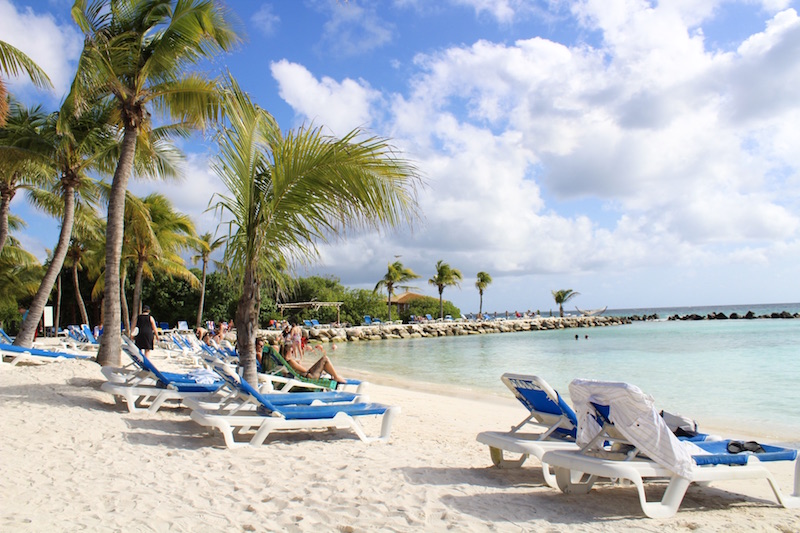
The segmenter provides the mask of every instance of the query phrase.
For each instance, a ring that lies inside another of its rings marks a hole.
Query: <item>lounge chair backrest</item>
[[[597,441],[596,436],[603,430],[598,423],[605,415],[615,429],[644,454],[660,465],[681,476],[688,478],[694,463],[687,443],[681,443],[668,427],[655,407],[653,398],[643,392],[636,386],[626,383],[576,379],[569,384],[570,393],[578,418],[578,428],[577,441],[579,446],[584,446]],[[604,412],[604,406],[608,407],[607,416]]]
[[[578,422],[575,412],[549,384],[538,376],[514,374],[504,374],[501,379],[523,405],[532,413],[536,413],[538,421],[550,424],[554,419],[544,420],[549,415],[556,417],[562,417],[566,420],[562,424],[560,431],[576,438]]]
[[[189,331],[188,321],[178,321],[177,329],[180,331]]]
[[[233,388],[251,396],[257,400],[268,413],[274,416],[280,416],[280,412],[278,408],[271,403],[267,398],[234,371],[232,366],[228,364],[218,362],[213,365],[214,371],[222,377]]]
[[[81,330],[83,334],[88,341],[93,344],[99,344],[88,324],[81,324]]]
[[[147,371],[151,372],[160,381],[165,385],[169,385],[172,381],[161,373],[152,363],[129,338],[123,336],[122,348],[138,366]]]
[[[0,339],[2,339],[2,341],[6,343],[11,344],[13,343],[13,341],[6,333],[1,327],[0,329]]]

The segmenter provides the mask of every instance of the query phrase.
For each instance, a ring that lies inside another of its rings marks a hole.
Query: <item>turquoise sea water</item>
[[[574,377],[622,381],[635,384],[654,397],[658,408],[691,416],[703,426],[728,429],[738,435],[754,435],[785,443],[800,444],[800,319],[764,319],[757,320],[670,321],[638,322],[622,326],[352,343],[340,345],[333,356],[335,364],[405,381],[421,383],[451,392],[453,387],[474,392],[510,396],[499,378],[505,372],[539,374],[564,395],[568,397],[568,384]],[[784,304],[775,310],[797,312],[799,304]],[[758,314],[757,306],[742,306],[742,314],[751,309]],[[716,307],[707,311],[731,312],[730,308]],[[650,313],[656,311],[663,317],[670,316],[663,310],[640,310]]]

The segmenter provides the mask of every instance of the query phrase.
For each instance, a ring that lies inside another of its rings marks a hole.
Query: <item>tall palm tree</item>
[[[416,185],[419,180],[412,165],[398,157],[385,139],[364,137],[358,129],[339,139],[323,136],[319,128],[303,128],[283,134],[272,116],[252,102],[232,79],[223,100],[227,122],[219,134],[219,153],[213,167],[227,188],[229,195],[220,196],[216,207],[231,217],[225,259],[242,281],[242,290],[236,310],[237,347],[246,380],[256,383],[255,337],[260,306],[260,288],[264,282],[275,283],[280,277],[279,266],[287,259],[308,261],[318,256],[317,243],[326,242],[350,227],[393,227],[416,218]]]
[[[153,279],[153,271],[158,270],[168,275],[182,278],[194,286],[199,286],[199,281],[186,267],[180,253],[189,248],[195,237],[194,225],[188,216],[175,211],[170,201],[163,195],[155,193],[142,199],[143,211],[130,209],[126,215],[126,241],[123,247],[123,259],[129,257],[135,269],[134,286],[131,314],[131,320],[141,312],[141,290],[144,277]]]
[[[204,301],[206,285],[208,263],[211,254],[222,247],[226,242],[224,236],[213,240],[211,233],[206,232],[194,241],[192,248],[199,253],[191,258],[194,265],[200,260],[202,261],[201,293],[196,322],[196,328],[200,328],[202,323],[202,316],[204,308]]]
[[[78,207],[83,202],[88,202],[88,213],[84,217],[90,217],[98,196],[96,182],[87,175],[91,171],[107,172],[112,168],[113,156],[116,146],[115,130],[108,123],[110,108],[99,106],[78,117],[66,103],[59,112],[50,116],[40,131],[47,149],[52,170],[59,177],[50,191],[36,190],[29,193],[34,205],[61,219],[61,227],[58,241],[39,289],[34,297],[20,331],[14,341],[15,345],[28,347],[32,345],[37,327],[67,254]],[[57,122],[61,127],[57,129]]]
[[[482,271],[477,273],[477,279],[475,285],[479,292],[480,298],[479,311],[479,315],[482,316],[482,303],[484,290],[493,282],[492,277],[486,272]]]
[[[571,289],[567,289],[565,290],[551,291],[555,301],[555,303],[559,305],[559,309],[560,317],[564,316],[563,304],[565,303],[574,297],[579,295],[580,293],[576,292]]]
[[[388,314],[388,320],[392,321],[391,308],[391,300],[395,288],[409,289],[411,287],[399,285],[399,284],[421,277],[409,268],[404,267],[400,260],[390,264],[389,263],[387,272],[383,278],[376,285],[373,292],[377,292],[381,288],[386,287],[388,294],[387,300]]]
[[[32,61],[29,57],[19,50],[6,42],[0,40],[0,127],[4,126],[9,110],[7,98],[7,90],[3,78],[5,76],[11,76],[15,77],[24,71],[36,87],[52,87],[51,81],[45,72]]]
[[[64,265],[70,268],[72,275],[73,287],[80,314],[81,314],[82,323],[90,324],[88,315],[83,297],[80,289],[79,276],[79,272],[88,266],[87,261],[91,262],[93,253],[101,248],[104,243],[102,239],[104,225],[100,219],[95,216],[95,219],[90,227],[86,227],[76,226],[68,249]]]
[[[16,101],[12,101],[5,126],[0,129],[0,250],[5,245],[9,232],[10,205],[17,192],[22,189],[30,190],[43,186],[51,176],[47,154],[48,149],[40,133],[47,119],[47,115],[39,106],[28,108]]]
[[[116,107],[119,125],[123,132],[119,158],[112,182],[107,218],[104,318],[106,331],[118,331],[120,327],[120,263],[122,251],[125,192],[132,172],[137,143],[147,143],[151,132],[151,110],[164,111],[164,121],[174,120],[172,132],[185,132],[188,127],[200,127],[217,115],[218,83],[201,75],[187,71],[187,67],[231,48],[238,39],[222,6],[216,2],[205,0],[109,0],[101,1],[75,0],[71,15],[85,35],[84,46],[69,96],[80,109],[88,109],[99,99],[109,99]],[[103,335],[97,361],[103,365],[118,365],[121,359],[120,339],[117,335]]]
[[[439,292],[440,314],[440,319],[444,319],[443,306],[443,291],[446,286],[459,286],[463,278],[460,270],[451,268],[449,264],[444,262],[443,260],[439,260],[436,265],[436,274],[428,280],[429,284],[437,287]]]

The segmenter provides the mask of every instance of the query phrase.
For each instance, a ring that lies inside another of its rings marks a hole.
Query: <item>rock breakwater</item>
[[[547,317],[527,319],[475,321],[460,321],[430,322],[414,324],[387,324],[368,326],[358,326],[342,328],[326,327],[304,329],[310,340],[324,343],[331,342],[350,342],[452,336],[474,335],[574,328],[582,328],[601,327],[628,324],[632,321],[627,317]],[[266,336],[271,342],[276,343],[280,341],[280,330],[261,330],[260,335]]]

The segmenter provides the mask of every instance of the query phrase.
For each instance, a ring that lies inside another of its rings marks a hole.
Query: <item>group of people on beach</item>
[[[308,340],[299,324],[295,323],[290,325],[287,321],[282,332],[282,339],[281,354],[289,366],[301,376],[311,379],[319,379],[325,371],[337,382],[346,382],[345,378],[338,374],[322,346],[309,347]],[[137,333],[135,337],[135,343],[148,357],[155,343],[159,341],[158,332],[155,320],[150,314],[150,306],[144,305],[136,323]],[[198,340],[207,344],[221,343],[227,332],[228,324],[223,321],[215,333],[201,327],[196,329],[195,334]],[[318,350],[323,354],[317,361],[308,367],[301,363],[305,351]],[[256,339],[256,355],[260,368],[265,369],[263,353],[265,348],[265,339],[261,337]]]

